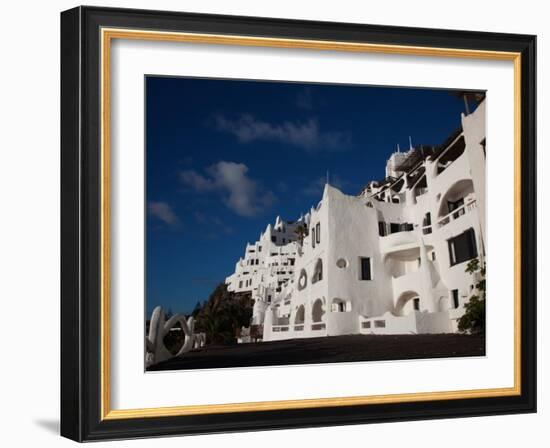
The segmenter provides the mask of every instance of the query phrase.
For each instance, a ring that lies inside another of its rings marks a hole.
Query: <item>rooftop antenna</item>
[[[329,184],[329,171],[327,168],[326,177],[326,183]]]
[[[412,139],[410,135],[409,138],[409,149],[412,150],[413,148],[412,143]]]
[[[397,152],[400,153],[400,146],[401,145],[397,144]]]

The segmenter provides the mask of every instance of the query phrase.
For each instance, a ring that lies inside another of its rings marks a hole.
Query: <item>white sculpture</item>
[[[153,311],[150,322],[149,333],[145,339],[146,345],[145,361],[147,367],[175,357],[179,357],[193,349],[200,348],[206,344],[206,337],[204,333],[194,334],[194,320],[193,316],[187,317],[180,313],[173,316],[167,320],[164,312],[159,305]],[[184,334],[184,341],[178,352],[174,355],[168,350],[164,344],[164,339],[167,333],[179,323]]]

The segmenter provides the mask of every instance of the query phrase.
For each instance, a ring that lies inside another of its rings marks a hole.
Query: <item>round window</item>
[[[337,267],[342,269],[347,267],[348,263],[347,262],[344,258],[339,258],[336,263]]]

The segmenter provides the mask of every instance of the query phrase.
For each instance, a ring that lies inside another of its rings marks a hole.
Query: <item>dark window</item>
[[[432,233],[431,224],[431,213],[429,212],[427,212],[424,217],[423,222],[423,234],[430,234]]]
[[[448,240],[450,260],[451,266],[465,262],[478,256],[474,230],[471,228],[461,234]]]
[[[242,288],[242,284],[243,284],[242,280],[240,281],[239,282],[239,288]]]
[[[315,236],[316,230],[315,228],[312,228],[312,247],[315,248],[316,238]]]
[[[380,221],[378,224],[379,230],[379,236],[386,236],[387,234],[387,227],[385,222]]]
[[[258,252],[261,252],[262,250],[262,246],[258,246]]]
[[[295,262],[295,259],[293,258],[289,258],[290,265],[293,266],[294,266]]]
[[[276,236],[271,236],[271,241],[274,243],[276,243]]]
[[[316,241],[318,245],[320,242],[320,223],[317,223],[316,226]]]
[[[414,298],[413,301],[413,306],[414,310],[420,310],[420,299],[418,298]]]
[[[260,264],[259,263],[259,259],[256,259],[256,265]]]
[[[398,223],[390,223],[390,232],[391,234],[399,232],[400,226],[400,224]]]
[[[453,212],[453,211],[458,209],[464,205],[464,198],[462,198],[456,201],[448,201],[448,207],[449,213]],[[465,213],[464,207],[460,209],[460,210],[455,213],[453,213],[453,218],[457,218]]]
[[[454,289],[451,291],[452,295],[453,306],[455,309],[459,307],[459,293],[458,289]]]
[[[363,258],[360,258],[360,269],[361,267],[360,275],[360,279],[363,280],[372,280],[370,258],[365,257],[361,257]]]
[[[271,301],[271,295],[268,295],[267,298],[268,303],[272,302]]]
[[[435,261],[436,259],[436,254],[434,250],[432,253],[432,261]]]
[[[284,244],[286,244],[286,240],[284,237],[282,240],[283,245]]]
[[[431,213],[429,212],[427,212],[424,217],[423,224],[423,226],[430,226],[431,224]]]

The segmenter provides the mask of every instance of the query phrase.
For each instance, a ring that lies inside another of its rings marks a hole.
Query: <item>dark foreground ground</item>
[[[305,364],[364,361],[394,360],[449,357],[485,356],[485,337],[455,334],[441,334],[438,335],[356,335],[302,339],[222,346],[212,346],[186,353],[183,357],[166,361],[149,368],[150,371],[167,370],[195,369]]]

